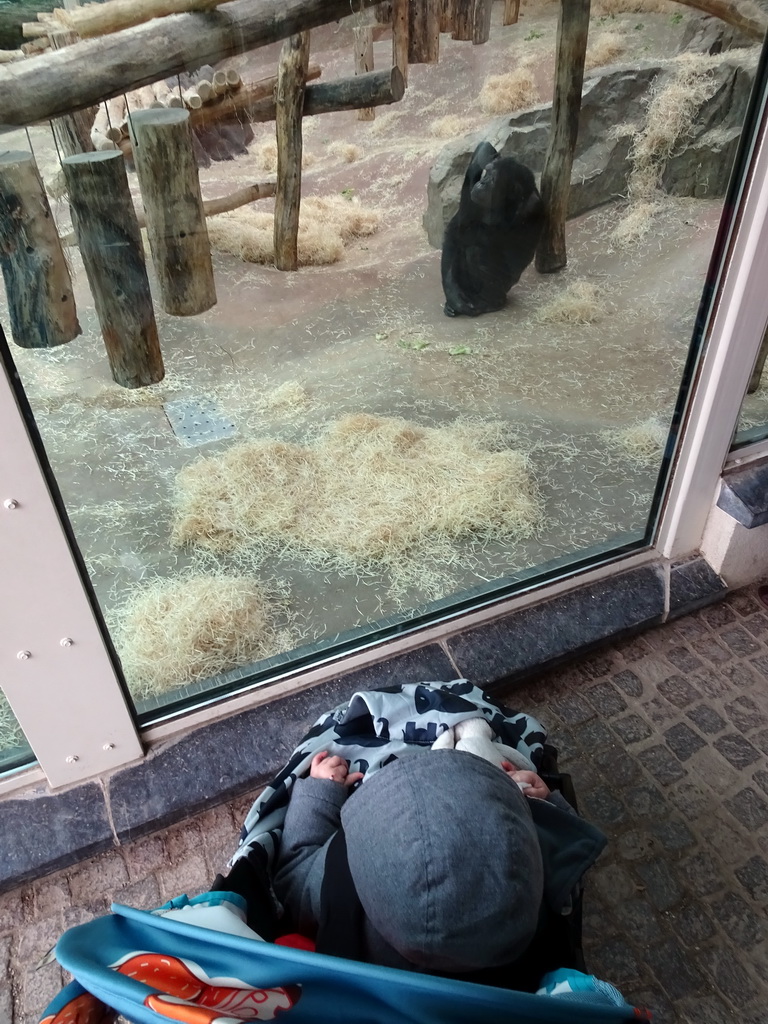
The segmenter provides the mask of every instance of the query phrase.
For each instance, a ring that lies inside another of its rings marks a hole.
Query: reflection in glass
[[[11,708],[4,694],[0,690],[0,773],[29,763],[34,760],[34,755]]]
[[[153,386],[129,390],[112,383],[79,250],[68,248],[83,336],[54,350],[12,350],[138,710],[146,712],[387,628],[400,628],[425,614],[501,592],[517,581],[646,542],[654,493],[759,53],[759,44],[672,3],[639,13],[634,4],[594,4],[563,272],[545,275],[528,266],[499,312],[446,317],[438,251],[445,224],[455,210],[469,156],[482,138],[540,175],[547,147],[559,4],[530,1],[517,25],[503,26],[495,4],[490,40],[480,47],[441,36],[439,64],[411,66],[405,98],[362,121],[351,111],[305,118],[299,271],[275,270],[271,198],[208,219],[218,303],[200,316],[179,318],[163,313],[148,257],[166,378]],[[219,197],[276,174],[274,124],[224,123],[195,134],[202,196]],[[354,18],[312,32],[312,59],[327,81],[352,74]],[[67,200],[56,188],[56,150],[50,132],[37,126],[29,131],[62,235],[70,230]],[[226,64],[246,83],[274,75],[276,51],[247,54]],[[392,43],[383,25],[374,31],[375,68],[389,67]],[[137,176],[129,171],[131,192],[139,203]]]

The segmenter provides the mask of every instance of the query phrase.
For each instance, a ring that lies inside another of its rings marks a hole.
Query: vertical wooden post
[[[69,342],[82,333],[76,312],[70,275],[42,181],[31,153],[8,151],[0,154],[0,262],[6,289],[11,331],[14,342],[23,348],[46,348]]]
[[[439,54],[439,43],[441,0],[411,0],[409,7],[409,38],[408,63],[412,64],[421,63],[437,63]]]
[[[454,0],[455,6],[452,38],[461,41],[470,41],[477,45],[488,41],[490,31],[492,0]]]
[[[54,119],[51,124],[58,147],[65,156],[70,156],[76,153],[93,151],[95,147],[92,142],[90,132],[96,113],[96,107],[91,107]],[[49,33],[51,48],[57,50],[78,41],[79,37],[75,31],[64,30]],[[63,0],[63,8],[73,9],[79,6],[78,0]]]
[[[364,28],[354,27],[355,73],[360,74],[374,70],[373,35],[372,27]],[[370,121],[375,119],[375,107],[359,108],[357,120]]]
[[[452,33],[454,30],[456,11],[456,0],[441,0],[440,23],[440,29],[441,33]]]
[[[556,49],[555,85],[549,146],[542,173],[540,191],[545,209],[545,225],[536,255],[536,268],[543,273],[555,272],[566,265],[565,226],[570,190],[570,179],[574,153],[577,138],[590,12],[590,0],[561,0]]]
[[[503,26],[507,26],[518,23],[519,15],[520,0],[504,0]]]
[[[409,45],[409,0],[393,0],[392,9],[393,57],[393,66],[397,67],[402,74],[404,83],[407,87],[408,75]]]
[[[182,108],[151,108],[131,113],[128,120],[136,169],[147,219],[147,231],[163,309],[173,315],[183,316],[201,313],[215,305],[216,297],[210,249],[188,111]]]
[[[100,324],[113,378],[122,387],[135,388],[159,382],[165,376],[139,227],[130,193],[124,159],[120,151],[101,151],[70,156],[61,162],[67,183],[74,227]]]
[[[281,270],[296,270],[298,266],[298,234],[301,194],[302,134],[302,119],[309,52],[310,32],[303,32],[291,36],[283,43],[279,63],[276,95],[277,187],[275,203],[274,230],[275,266]]]

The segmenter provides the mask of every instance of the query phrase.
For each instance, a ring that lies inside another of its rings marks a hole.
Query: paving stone
[[[706,895],[721,891],[725,885],[723,865],[709,853],[703,850],[681,861],[678,869],[680,877],[685,879],[686,885],[692,892],[701,895]]]
[[[768,793],[768,770],[761,769],[755,772],[753,776],[753,780],[764,792]]]
[[[640,780],[640,769],[638,763],[624,752],[615,748],[600,749],[594,756],[594,763],[611,781],[612,786],[619,789],[624,789],[632,783]]]
[[[661,984],[667,996],[673,1001],[685,998],[700,997],[705,988],[704,978],[695,965],[691,963],[684,946],[674,939],[669,941],[651,946],[646,953],[648,962],[656,977]]]
[[[762,678],[755,670],[753,665],[746,660],[733,661],[726,665],[721,666],[720,673],[721,679],[728,683],[733,691],[743,690],[750,691],[762,689]]]
[[[125,860],[129,875],[132,880],[144,877],[166,865],[167,861],[166,851],[163,833],[155,833],[126,844],[124,848],[125,852]]]
[[[703,816],[711,809],[715,797],[711,790],[700,781],[688,778],[682,781],[675,786],[670,788],[665,794],[665,798],[688,820],[693,821]]]
[[[664,698],[677,707],[682,709],[701,697],[700,693],[688,679],[681,675],[674,675],[661,682],[658,686],[658,691]]]
[[[727,808],[749,831],[755,831],[768,824],[768,802],[752,788],[746,788],[732,797],[727,804]]]
[[[40,1013],[47,1006],[58,993],[62,986],[62,974],[55,962],[38,971],[31,967],[22,971],[17,971],[17,979],[20,990],[20,1003],[22,1011],[20,1018],[20,1024],[31,1024],[40,1015],[35,1011],[39,1007]]]
[[[727,722],[712,708],[708,705],[702,704],[690,709],[686,713],[687,717],[694,723],[701,732],[710,735],[714,735],[726,728]]]
[[[606,906],[615,906],[622,902],[637,896],[639,891],[639,883],[635,881],[624,867],[614,863],[600,864],[599,869],[590,875],[589,884]]]
[[[724,709],[735,728],[741,732],[746,733],[766,724],[768,718],[757,703],[750,696],[742,695],[734,701],[725,705]]]
[[[766,927],[762,920],[758,918],[743,899],[735,893],[727,893],[726,895],[712,902],[711,907],[713,915],[723,929],[737,945],[745,949],[751,948],[765,938]]]
[[[713,639],[702,638],[697,644],[697,651],[702,658],[716,665],[720,665],[723,662],[730,660],[732,656],[732,652]]]
[[[743,626],[754,636],[759,639],[762,639],[768,631],[768,616],[761,613],[757,613],[743,620]]]
[[[686,772],[677,758],[672,755],[667,747],[659,745],[640,751],[637,755],[638,759],[657,781],[664,785],[668,785],[681,779],[685,776]]]
[[[692,729],[682,722],[667,730],[664,734],[665,739],[668,746],[680,761],[685,761],[705,745],[705,740]]]
[[[622,802],[606,789],[586,793],[579,803],[585,808],[585,816],[595,824],[600,827],[615,825],[625,820],[626,810]]]
[[[580,663],[577,667],[583,679],[589,682],[607,675],[614,671],[619,660],[614,652],[609,652],[591,656]]]
[[[727,603],[720,603],[707,608],[700,613],[702,619],[714,630],[718,630],[722,627],[738,621],[736,614],[730,608]]]
[[[724,631],[719,634],[721,639],[737,657],[745,657],[749,655],[755,654],[761,650],[761,646],[748,631],[740,626]]]
[[[557,701],[554,707],[555,713],[566,723],[571,725],[583,723],[587,721],[595,715],[595,711],[581,696],[574,694],[569,694]]]
[[[708,971],[711,980],[725,997],[737,1007],[745,1006],[758,995],[754,982],[737,958],[731,951],[718,944],[717,948],[703,950],[701,958]]]
[[[690,673],[696,671],[702,667],[702,662],[691,651],[688,647],[682,645],[670,648],[665,652],[665,656],[670,663],[681,672],[686,673]]]
[[[166,901],[161,895],[158,880],[154,876],[150,876],[131,883],[114,894],[114,902],[121,903],[127,906],[145,910],[155,909]]]
[[[62,913],[57,913],[48,918],[33,922],[24,927],[20,933],[16,950],[16,958],[23,963],[31,963],[36,965],[42,956],[55,945],[63,929],[63,917]]]
[[[645,900],[636,899],[624,901],[613,908],[613,912],[627,935],[632,936],[633,941],[644,945],[661,941],[665,937],[658,915],[648,904]]]
[[[653,1024],[675,1024],[677,1016],[671,1004],[659,988],[653,989],[644,988],[638,990],[630,989],[623,993],[626,1000],[630,1005],[641,1010],[650,1011]]]
[[[653,826],[653,832],[666,850],[675,851],[685,849],[693,845],[697,842],[696,838],[684,823],[676,820],[667,820],[659,822]]]
[[[639,742],[647,738],[652,734],[652,730],[649,724],[642,718],[635,714],[631,714],[623,718],[617,720],[612,723],[612,727],[615,732],[625,744],[631,744]]]
[[[716,931],[715,924],[703,903],[697,901],[688,903],[681,907],[676,909],[674,913],[669,915],[672,926],[684,942],[696,944],[702,943],[713,936]]]
[[[768,654],[762,654],[759,656],[751,659],[750,663],[758,672],[761,678],[765,678],[768,677]]]
[[[722,669],[730,666],[721,666],[721,670],[711,669],[693,676],[692,680],[698,688],[703,696],[714,700],[725,699],[733,697],[735,690],[729,679],[723,674]]]
[[[768,754],[768,729],[761,731],[752,737],[753,742],[759,747],[761,751]]]
[[[647,897],[657,909],[663,911],[668,910],[676,904],[682,897],[682,891],[670,868],[665,861],[658,858],[645,862],[639,862],[633,865],[635,871],[645,886]]]
[[[580,726],[578,732],[578,740],[583,749],[592,752],[603,751],[615,745],[615,737],[607,726],[596,717]]]
[[[0,894],[0,936],[9,933],[22,925],[24,921],[32,915],[32,906],[31,891],[28,899],[22,899],[22,892],[18,888],[7,893]]]
[[[660,790],[648,785],[631,786],[622,796],[629,814],[630,820],[651,815],[655,818],[663,804]]]
[[[733,767],[740,770],[746,768],[760,758],[760,753],[746,738],[739,734],[735,733],[721,736],[712,742],[714,747]]]
[[[695,616],[689,616],[675,622],[670,635],[677,636],[684,641],[690,643],[694,648],[698,639],[704,636],[708,637],[711,635],[705,623]]]
[[[635,673],[630,670],[625,670],[614,674],[611,678],[612,682],[626,694],[633,698],[638,698],[642,696],[643,692],[643,683]]]
[[[602,715],[606,717],[612,717],[626,710],[627,705],[616,686],[609,682],[604,682],[588,688],[587,695],[590,704]]]
[[[72,902],[72,893],[66,873],[60,872],[54,875],[37,880],[30,886],[33,902],[33,912],[35,918],[43,918],[63,909]]]
[[[642,707],[643,710],[653,723],[659,726],[665,725],[677,719],[679,713],[677,709],[668,702],[660,697],[654,697],[646,702]]]
[[[619,836],[616,843],[619,854],[625,860],[636,860],[646,858],[656,853],[660,845],[659,841],[648,832],[643,832],[632,829]]]
[[[764,607],[754,593],[747,587],[740,590],[731,595],[728,599],[728,605],[733,612],[740,616],[750,616],[756,612],[760,612]]]
[[[681,1000],[676,1007],[681,1019],[690,1024],[734,1024],[733,1009],[725,1004],[722,999],[715,996],[703,996],[693,999]]]
[[[637,636],[627,640],[617,643],[616,649],[621,655],[627,663],[631,663],[642,658],[653,651],[651,644],[642,636]]]
[[[121,853],[115,851],[98,857],[79,866],[77,870],[69,872],[69,881],[73,902],[79,902],[89,900],[95,896],[116,891],[128,882],[128,872]]]
[[[212,881],[208,867],[203,856],[199,854],[189,854],[182,862],[172,864],[166,869],[157,872],[157,878],[163,902],[181,894],[192,896],[205,891],[209,888]]]
[[[598,977],[610,979],[619,988],[638,979],[641,974],[641,968],[636,955],[629,945],[621,939],[614,938],[594,946],[590,954],[590,963],[594,963],[595,972]]]

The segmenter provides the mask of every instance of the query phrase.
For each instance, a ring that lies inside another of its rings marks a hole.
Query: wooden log
[[[509,26],[517,23],[519,19],[520,0],[504,0],[503,26]]]
[[[214,73],[212,80],[213,91],[215,95],[223,95],[227,90],[227,80],[225,71],[219,70]]]
[[[91,3],[72,10],[55,9],[53,14],[61,24],[74,30],[83,38],[88,38],[112,33],[138,25],[153,19],[181,13],[210,11],[229,0],[109,0],[100,4]]]
[[[250,114],[253,108],[258,106],[259,102],[266,99],[270,100],[274,111],[274,96],[277,85],[277,75],[252,83],[244,84],[238,89],[203,105],[202,109],[190,112],[191,126],[195,129],[217,123],[225,118],[250,119]],[[307,81],[319,78],[322,72],[318,65],[310,64],[305,77]],[[264,120],[274,120],[274,115]]]
[[[477,45],[488,41],[490,33],[490,28],[492,4],[490,0],[455,0],[453,40],[470,41]]]
[[[760,9],[758,5],[750,0],[675,0],[683,5],[692,7],[704,13],[717,18],[729,24],[757,40],[762,40],[768,31],[768,15]]]
[[[441,0],[414,0],[409,6],[408,64],[425,63],[437,63],[439,54],[440,12]]]
[[[227,86],[230,91],[237,89],[243,83],[240,74],[233,68],[226,68],[224,72]]]
[[[97,113],[97,108],[88,108],[51,120],[51,126],[56,142],[59,151],[67,157],[78,153],[93,151],[95,147],[91,139],[91,126]],[[78,41],[78,37],[74,32],[66,31],[51,32],[50,39],[51,45],[54,50],[59,50]]]
[[[164,369],[140,233],[133,206],[123,157],[119,152],[74,155],[61,162],[66,177],[75,230],[99,321],[113,379],[122,387],[135,388],[157,383],[164,377]]]
[[[440,29],[441,33],[453,33],[455,26],[456,4],[457,0],[441,0],[440,19]]]
[[[11,331],[14,342],[23,348],[47,348],[71,341],[81,333],[76,311],[70,275],[42,181],[31,153],[15,151],[0,152],[0,265],[5,283]]]
[[[572,163],[577,138],[590,12],[590,0],[561,0],[557,36],[555,66],[555,84],[549,145],[541,177],[540,193],[545,207],[545,220],[543,233],[536,254],[536,268],[543,273],[555,272],[566,265],[565,225],[569,200]]]
[[[188,109],[193,110],[201,108],[203,104],[203,100],[196,88],[192,87],[183,91],[182,96],[184,104]]]
[[[211,81],[207,79],[200,79],[196,84],[198,94],[204,103],[211,101],[215,95],[213,85]]]
[[[355,74],[361,74],[374,71],[373,36],[372,28],[357,28],[353,29],[355,57]],[[358,110],[358,120],[370,121],[375,119],[375,107],[365,107]]]
[[[162,306],[169,314],[181,316],[198,314],[212,307],[216,301],[216,297],[211,258],[188,111],[175,108],[139,110],[128,120],[134,159],[147,221],[147,229],[154,266],[160,288]]]
[[[385,25],[390,24],[392,20],[392,11],[393,5],[391,0],[385,0],[385,2],[378,2],[374,9],[374,16],[375,20],[378,24]]]
[[[392,8],[393,66],[397,67],[402,75],[403,83],[407,85],[408,75],[409,33],[410,28],[409,7],[409,0],[393,0]]]
[[[40,60],[27,60],[0,66],[0,129],[28,125],[95,104],[141,86],[211,61],[219,61],[282,39],[296,32],[340,18],[349,13],[349,0],[262,0],[257,5],[251,0],[230,0],[225,13],[176,15],[111,36],[84,41],[51,54]],[[355,0],[356,8],[369,8],[376,0]]]
[[[303,32],[292,36],[284,42],[280,56],[276,97],[277,183],[274,218],[274,238],[275,266],[281,270],[298,270],[298,233],[301,195],[302,135],[302,116],[304,104],[310,41],[309,32]]]
[[[22,59],[26,56],[21,49],[0,49],[0,64],[4,63],[8,63]]]

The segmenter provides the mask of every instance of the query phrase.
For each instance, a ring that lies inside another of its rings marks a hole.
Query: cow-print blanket
[[[398,758],[428,752],[438,736],[450,728],[470,718],[483,718],[489,723],[498,742],[514,748],[526,756],[538,767],[541,762],[546,733],[541,723],[532,716],[513,712],[463,678],[449,682],[428,682],[398,685],[354,694],[351,700],[322,715],[304,737],[282,770],[265,788],[250,809],[241,832],[240,843],[230,864],[245,856],[258,858],[269,871],[273,865],[293,784],[296,779],[308,773],[312,757],[321,750],[341,756],[349,762],[351,772],[363,772],[362,786],[371,774]]]

